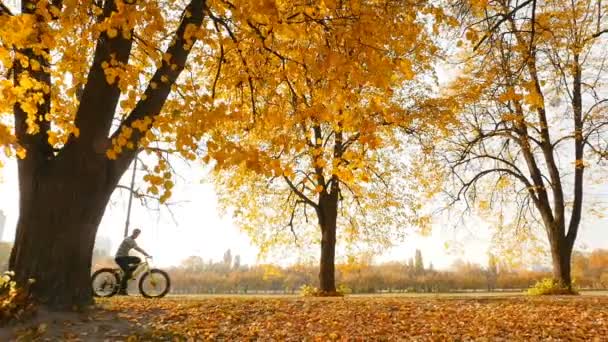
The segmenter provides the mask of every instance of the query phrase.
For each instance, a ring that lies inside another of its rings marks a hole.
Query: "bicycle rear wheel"
[[[93,295],[97,297],[110,297],[116,294],[119,290],[120,278],[118,272],[118,270],[110,268],[102,268],[93,273],[92,278],[92,283]]]
[[[139,281],[139,288],[140,292],[144,297],[149,298],[160,298],[165,296],[169,292],[170,288],[170,279],[167,273],[161,270],[157,269],[152,269],[148,272],[144,273],[141,277]]]

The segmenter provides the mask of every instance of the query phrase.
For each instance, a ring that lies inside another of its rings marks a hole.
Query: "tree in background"
[[[461,42],[466,59],[462,75],[453,82],[450,93],[461,106],[460,115],[461,124],[440,153],[452,176],[451,181],[457,186],[451,197],[454,202],[465,202],[466,209],[475,206],[487,216],[497,217],[500,229],[512,228],[519,239],[525,235],[525,231],[536,225],[544,226],[553,262],[553,277],[560,286],[571,289],[571,256],[578,232],[583,208],[584,174],[590,176],[589,153],[599,148],[606,136],[608,99],[606,95],[606,57],[608,3],[596,0],[500,1],[460,1],[467,41]]]
[[[415,266],[414,264],[415,272],[419,274],[425,273],[424,272],[424,265],[421,251],[418,249],[416,249],[415,254]]]
[[[233,269],[238,270],[241,266],[241,258],[239,254],[235,255],[233,265]]]
[[[487,271],[488,287],[488,291],[493,291],[496,287],[496,283],[498,275],[498,264],[496,256],[492,253],[488,253],[488,266]]]
[[[263,21],[252,21],[248,27],[238,27],[226,22],[229,37],[219,52],[229,65],[243,63],[249,70],[241,75],[225,75],[234,79],[217,88],[214,95],[227,103],[232,122],[220,126],[207,145],[210,157],[216,161],[218,189],[223,207],[232,210],[237,223],[265,253],[273,246],[295,243],[300,246],[321,245],[319,281],[321,291],[330,294],[335,293],[335,259],[337,243],[387,245],[402,234],[398,227],[426,224],[427,220],[416,215],[417,208],[411,204],[411,186],[404,179],[409,171],[402,157],[407,149],[404,132],[445,124],[449,113],[442,102],[430,98],[430,89],[426,84],[432,75],[431,68],[439,50],[428,34],[448,19],[427,1],[382,1],[375,2],[358,1],[290,2],[278,4]],[[258,45],[236,45],[242,35],[262,37]],[[264,58],[257,57],[256,51],[268,51]],[[243,91],[234,95],[234,87]]]
[[[608,286],[608,250],[604,249],[597,249],[592,252],[589,256],[589,276],[594,279],[598,279],[599,285],[606,287]],[[597,286],[597,284],[594,285]]]
[[[578,251],[574,251],[572,255],[572,275],[573,281],[580,287],[588,287],[592,286],[588,278],[589,270],[589,257],[582,252]]]
[[[205,263],[202,257],[198,256],[190,256],[181,262],[181,268],[191,272],[199,272],[205,269]]]
[[[488,283],[488,273],[493,273],[490,258],[486,268],[478,264],[458,260],[447,270],[434,270],[428,269],[422,274],[417,273],[414,268],[408,268],[406,263],[397,262],[373,263],[368,253],[350,260],[346,263],[337,263],[336,281],[356,293],[399,292],[427,292],[478,291],[488,290],[497,291],[511,290],[518,291],[525,290],[538,281],[549,276],[552,271],[533,265],[523,266],[496,267],[496,277],[494,285]],[[313,262],[299,263],[283,267],[276,265],[243,265],[239,268],[227,269],[223,261],[213,262],[202,262],[201,257],[189,257],[178,267],[169,268],[172,279],[172,292],[177,293],[294,293],[304,285],[310,285],[316,277],[318,269]],[[608,289],[608,259],[606,250],[595,250],[590,252],[578,252],[573,253],[575,264],[594,265],[591,269],[587,265],[584,272],[576,275],[577,286],[586,289]],[[196,270],[190,266],[192,260],[198,260]],[[573,274],[577,267],[573,266]],[[498,260],[493,264],[499,264]]]
[[[407,267],[408,269],[413,270],[414,268],[414,258],[409,258],[408,260]]]

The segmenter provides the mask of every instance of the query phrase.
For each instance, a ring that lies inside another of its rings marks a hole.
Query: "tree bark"
[[[63,155],[61,159],[49,161],[40,167],[33,169],[34,164],[27,160],[19,161],[20,209],[16,237],[10,260],[10,269],[15,272],[17,282],[21,283],[33,278],[35,282],[31,289],[35,298],[52,308],[63,309],[92,303],[90,278],[92,253],[97,229],[118,178],[110,172],[108,162],[104,155],[86,153],[73,150]]]
[[[553,277],[556,282],[565,288],[572,290],[571,265],[572,247],[567,243],[565,239],[551,239],[550,243],[551,245],[551,251],[553,267]]]
[[[336,241],[337,219],[337,196],[330,194],[322,194],[319,203],[319,222],[322,234],[321,247],[320,269],[319,276],[320,290],[326,294],[332,294],[336,293],[335,276],[335,249]]]

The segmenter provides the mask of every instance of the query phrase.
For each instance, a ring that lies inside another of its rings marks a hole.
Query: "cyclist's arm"
[[[143,249],[138,246],[135,246],[134,249],[139,252],[143,254],[147,257],[151,256],[143,250]]]

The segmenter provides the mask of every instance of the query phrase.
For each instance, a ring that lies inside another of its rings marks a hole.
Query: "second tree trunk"
[[[322,236],[321,245],[320,271],[319,276],[320,290],[326,294],[336,294],[335,275],[335,249],[336,241],[337,219],[337,196],[329,195],[322,195],[320,200],[318,213]]]

